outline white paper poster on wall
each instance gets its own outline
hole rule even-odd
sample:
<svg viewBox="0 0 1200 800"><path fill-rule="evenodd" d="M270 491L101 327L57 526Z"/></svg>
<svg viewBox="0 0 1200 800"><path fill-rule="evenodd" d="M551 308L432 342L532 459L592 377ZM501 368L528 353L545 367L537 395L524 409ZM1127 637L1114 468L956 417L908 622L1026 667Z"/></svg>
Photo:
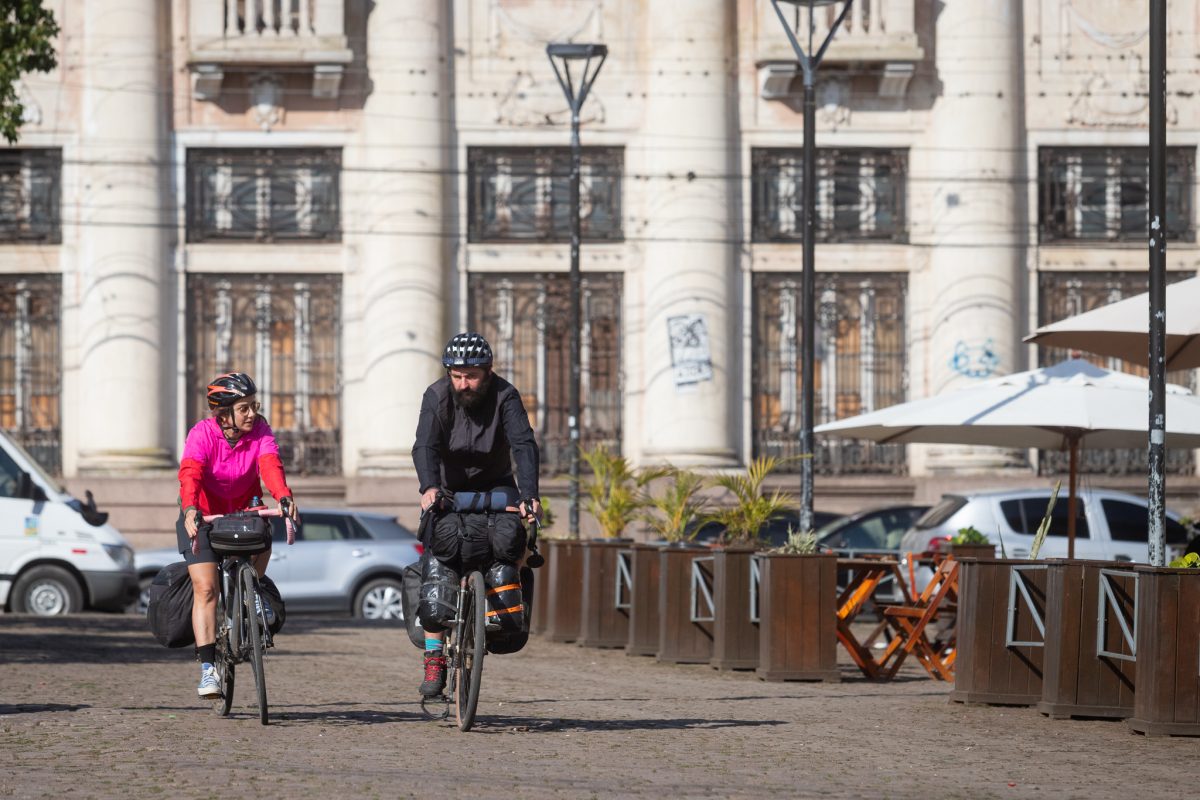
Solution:
<svg viewBox="0 0 1200 800"><path fill-rule="evenodd" d="M688 314L669 317L667 320L674 380L677 387L693 386L701 382L713 380L713 370L710 345L706 319L703 314Z"/></svg>

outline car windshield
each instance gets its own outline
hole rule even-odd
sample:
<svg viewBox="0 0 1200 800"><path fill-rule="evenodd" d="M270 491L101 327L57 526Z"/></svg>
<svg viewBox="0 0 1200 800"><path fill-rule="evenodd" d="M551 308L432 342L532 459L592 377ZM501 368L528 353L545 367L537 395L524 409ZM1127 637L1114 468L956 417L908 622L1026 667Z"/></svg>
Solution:
<svg viewBox="0 0 1200 800"><path fill-rule="evenodd" d="M927 529L936 527L946 522L953 514L966 505L967 501L965 497L953 495L945 495L942 500L931 508L916 521L913 526L918 529Z"/></svg>

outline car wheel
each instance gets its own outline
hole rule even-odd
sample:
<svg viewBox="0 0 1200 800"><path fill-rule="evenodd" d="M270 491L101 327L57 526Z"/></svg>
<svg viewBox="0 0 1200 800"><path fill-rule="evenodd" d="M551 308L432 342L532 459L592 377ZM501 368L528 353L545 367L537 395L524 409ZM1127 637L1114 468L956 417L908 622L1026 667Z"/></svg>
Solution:
<svg viewBox="0 0 1200 800"><path fill-rule="evenodd" d="M359 590L355 597L353 608L353 616L370 620L381 620L404 623L402 601L402 584L398 578L379 578L370 581Z"/></svg>
<svg viewBox="0 0 1200 800"><path fill-rule="evenodd" d="M15 613L28 613L40 616L54 616L80 612L83 607L83 590L79 583L71 573L59 567L51 566L37 566L23 573L17 580L13 589L12 607Z"/></svg>

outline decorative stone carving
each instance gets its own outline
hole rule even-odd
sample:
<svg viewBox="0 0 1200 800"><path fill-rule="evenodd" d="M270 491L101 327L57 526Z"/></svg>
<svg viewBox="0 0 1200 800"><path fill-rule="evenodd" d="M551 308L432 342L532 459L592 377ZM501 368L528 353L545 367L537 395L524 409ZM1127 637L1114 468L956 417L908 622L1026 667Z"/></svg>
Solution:
<svg viewBox="0 0 1200 800"><path fill-rule="evenodd" d="M572 41L586 33L589 38L601 36L602 1L564 3L559 0L489 0L493 43L508 37L534 45L540 48L547 42Z"/></svg>
<svg viewBox="0 0 1200 800"><path fill-rule="evenodd" d="M1086 78L1066 112L1065 120L1068 124L1089 127L1103 127L1146 128L1148 124L1148 106L1149 100L1148 75L1141 72L1126 76L1116 76L1097 74ZM1168 98L1166 116L1167 125L1175 125L1178 120L1178 109Z"/></svg>
<svg viewBox="0 0 1200 800"><path fill-rule="evenodd" d="M847 104L850 96L850 87L846 79L834 77L829 78L819 77L816 87L816 101L818 106L817 117L820 124L826 127L837 127L849 124L851 112Z"/></svg>
<svg viewBox="0 0 1200 800"><path fill-rule="evenodd" d="M283 124L284 117L283 88L279 79L274 74L264 73L253 77L250 82L250 96L252 108L256 121L264 131L269 131L275 126Z"/></svg>
<svg viewBox="0 0 1200 800"><path fill-rule="evenodd" d="M495 119L497 123L525 127L565 125L570 123L570 112L558 83L551 80L538 80L529 72L522 71L517 73L508 88L498 101ZM603 124L606 115L604 103L593 89L581 111L581 124Z"/></svg>

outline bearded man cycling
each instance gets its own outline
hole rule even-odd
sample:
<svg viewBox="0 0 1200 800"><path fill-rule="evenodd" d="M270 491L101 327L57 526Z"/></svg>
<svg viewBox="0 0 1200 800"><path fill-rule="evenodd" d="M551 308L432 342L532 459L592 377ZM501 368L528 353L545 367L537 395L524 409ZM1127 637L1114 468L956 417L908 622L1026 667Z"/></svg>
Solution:
<svg viewBox="0 0 1200 800"><path fill-rule="evenodd" d="M428 387L424 393L412 455L420 484L422 512L429 512L443 494L469 492L485 493L502 492L508 499L504 505L517 507L521 518L541 518L542 508L538 495L539 451L518 389L492 371L493 353L487 341L477 333L457 333L445 346L442 363L448 374ZM443 693L447 667L442 645L450 595L466 567L487 569L487 562L509 566L513 577L526 549L526 531L515 513L489 515L485 542L455 535L443 525L428 525L422 566L420 618L426 634L422 696L432 697Z"/></svg>

